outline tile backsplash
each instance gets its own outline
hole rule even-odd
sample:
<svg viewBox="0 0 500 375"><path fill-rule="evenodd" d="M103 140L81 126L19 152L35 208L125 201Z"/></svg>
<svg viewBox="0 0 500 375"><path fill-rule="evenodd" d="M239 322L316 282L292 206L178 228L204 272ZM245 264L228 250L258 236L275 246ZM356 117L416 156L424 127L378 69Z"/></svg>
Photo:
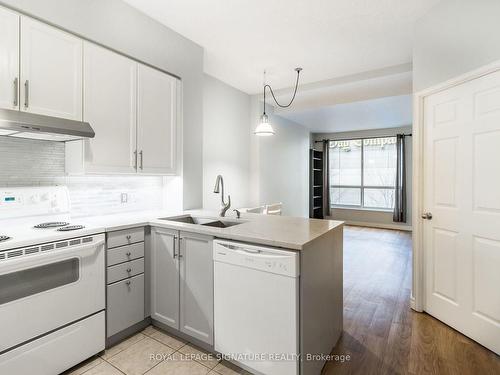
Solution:
<svg viewBox="0 0 500 375"><path fill-rule="evenodd" d="M65 176L64 168L65 148L63 143L4 137L0 136L0 186L32 186L65 185L69 188L72 205L72 215L77 216L83 216L115 213L128 211L162 209L165 205L164 182L166 178L157 176L112 176Z"/></svg>
<svg viewBox="0 0 500 375"><path fill-rule="evenodd" d="M0 136L0 186L13 185L31 185L36 181L57 176L64 176L65 166L65 147L63 142L52 142Z"/></svg>

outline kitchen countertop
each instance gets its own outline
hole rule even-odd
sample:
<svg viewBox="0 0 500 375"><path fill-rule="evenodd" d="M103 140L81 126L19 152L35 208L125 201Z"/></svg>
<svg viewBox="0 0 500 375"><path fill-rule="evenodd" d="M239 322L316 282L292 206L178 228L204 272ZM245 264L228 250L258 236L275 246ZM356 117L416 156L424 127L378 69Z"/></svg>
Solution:
<svg viewBox="0 0 500 375"><path fill-rule="evenodd" d="M343 225L343 222L339 221L312 219L284 216L265 215L248 213L241 213L241 219L237 219L232 216L219 219L231 221L240 221L243 223L237 225L225 228L220 228L161 220L156 219L150 221L150 225L158 227L172 228L186 231L193 230L193 226L198 233L210 235L220 238L229 239L297 250L302 250L309 242L338 227ZM193 210L183 213L198 216L217 217L217 213L206 211Z"/></svg>
<svg viewBox="0 0 500 375"><path fill-rule="evenodd" d="M68 233L75 237L149 225L155 227L189 231L221 238L297 250L301 250L310 242L328 232L343 225L342 221L323 220L294 217L265 215L248 213L241 213L241 219L236 219L233 215L220 219L217 212L204 210L189 210L184 212L152 211L142 211L86 217L62 217L57 219L69 221L73 224L80 224L85 225L85 229L66 233L61 232L31 229L33 223L8 223L11 225L2 228L2 234L11 235L13 239L0 244L0 250L9 249L68 238ZM180 216L187 215L232 221L241 221L238 225L222 228L162 220L160 218ZM40 218L38 222L45 221Z"/></svg>

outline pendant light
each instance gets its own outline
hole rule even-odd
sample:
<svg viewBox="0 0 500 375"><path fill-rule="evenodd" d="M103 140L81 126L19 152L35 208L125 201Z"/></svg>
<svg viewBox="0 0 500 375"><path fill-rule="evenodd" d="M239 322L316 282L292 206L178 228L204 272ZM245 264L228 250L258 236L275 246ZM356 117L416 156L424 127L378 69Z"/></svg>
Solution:
<svg viewBox="0 0 500 375"><path fill-rule="evenodd" d="M280 104L277 100L273 91L270 85L266 84L265 80L265 76L266 72L264 70L264 76L263 109L263 113L260 119L260 124L255 128L254 134L260 136L271 136L275 134L274 130L270 124L268 115L266 113L266 87L270 91L274 101L278 106L282 108L286 108L290 106L293 102L295 98L297 91L300 73L302 69L299 67L295 69L297 73L296 83L293 95L289 103L285 105Z"/></svg>

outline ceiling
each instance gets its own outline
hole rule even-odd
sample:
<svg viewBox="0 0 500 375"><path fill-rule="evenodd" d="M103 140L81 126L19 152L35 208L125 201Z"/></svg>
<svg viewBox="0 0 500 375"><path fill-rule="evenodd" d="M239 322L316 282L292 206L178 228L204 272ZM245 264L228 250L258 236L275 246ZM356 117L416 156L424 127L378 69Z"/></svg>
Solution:
<svg viewBox="0 0 500 375"><path fill-rule="evenodd" d="M290 120L303 125L315 133L321 133L351 131L388 128L404 126L412 124L412 99L411 95L399 95L350 103L340 104L328 107L298 111L281 113L280 116L284 117Z"/></svg>
<svg viewBox="0 0 500 375"><path fill-rule="evenodd" d="M205 72L249 94L260 93L262 86L262 72L266 69L268 82L275 88L287 88L293 85L295 78L294 68L301 65L304 69L301 75L301 84L317 82L412 62L413 28L416 20L440 0L239 0L124 0L132 6L202 46L205 52L204 65Z"/></svg>

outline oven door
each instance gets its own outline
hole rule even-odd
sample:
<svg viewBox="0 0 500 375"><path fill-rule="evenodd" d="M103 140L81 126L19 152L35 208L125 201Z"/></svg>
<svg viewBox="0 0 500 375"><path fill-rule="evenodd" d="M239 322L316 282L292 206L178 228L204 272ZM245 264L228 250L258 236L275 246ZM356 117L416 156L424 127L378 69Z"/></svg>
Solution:
<svg viewBox="0 0 500 375"><path fill-rule="evenodd" d="M104 250L105 240L103 234L92 236L92 241L84 245L73 246L63 249L8 260L0 262L0 318L2 333L0 339L0 353L18 345L105 309L105 273Z"/></svg>

